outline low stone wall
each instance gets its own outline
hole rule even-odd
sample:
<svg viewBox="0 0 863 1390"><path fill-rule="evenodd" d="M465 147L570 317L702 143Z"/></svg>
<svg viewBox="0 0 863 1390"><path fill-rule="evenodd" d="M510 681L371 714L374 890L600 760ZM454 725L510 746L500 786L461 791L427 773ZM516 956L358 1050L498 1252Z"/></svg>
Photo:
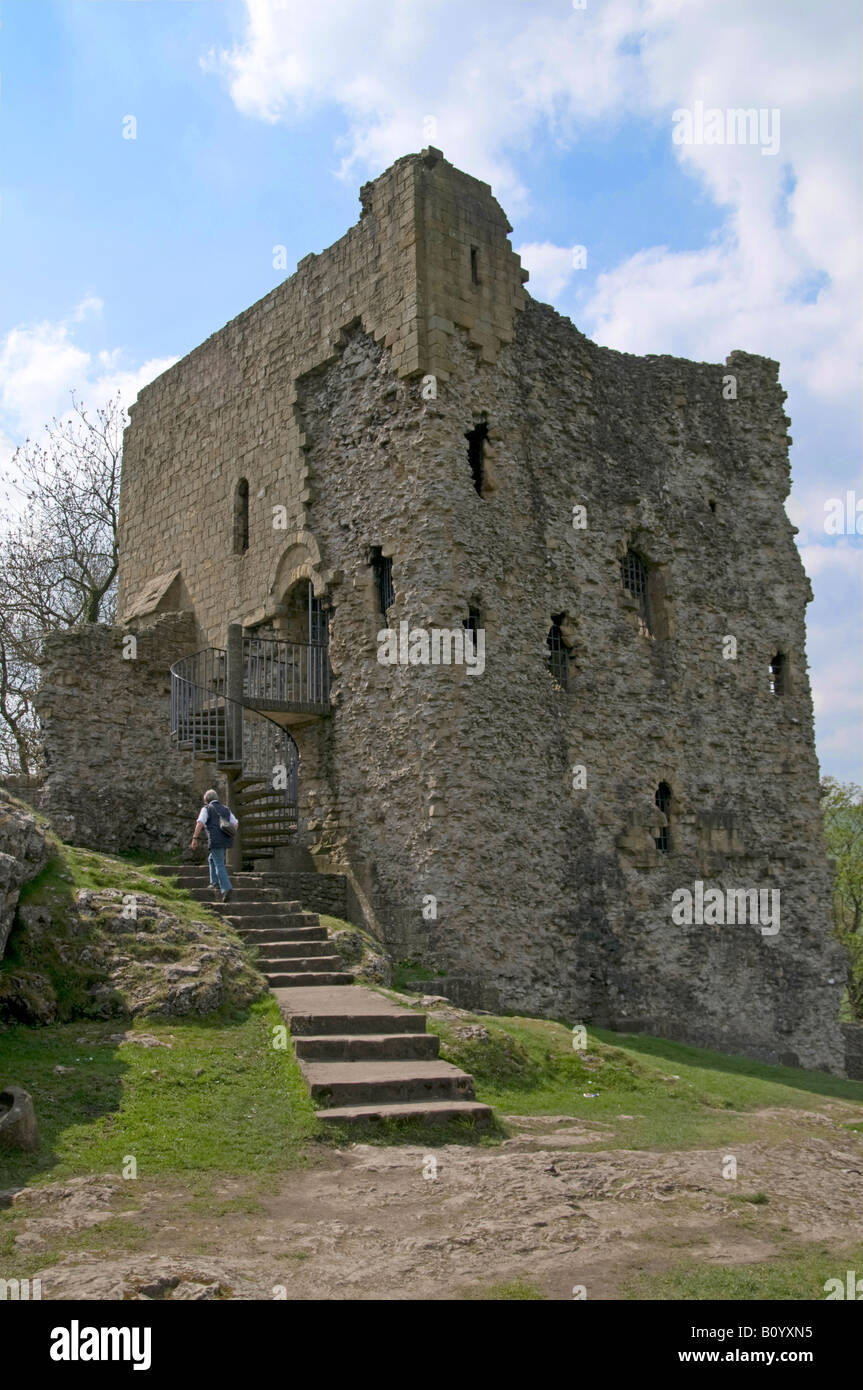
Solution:
<svg viewBox="0 0 863 1390"><path fill-rule="evenodd" d="M264 872L262 876L267 883L278 886L287 900L299 900L305 910L337 917L343 920L354 920L349 914L347 878L343 875L337 874Z"/></svg>
<svg viewBox="0 0 863 1390"><path fill-rule="evenodd" d="M44 788L44 778L40 776L25 776L9 774L0 778L0 792L4 791L37 810L41 810Z"/></svg>
<svg viewBox="0 0 863 1390"><path fill-rule="evenodd" d="M113 853L129 849L172 850L188 842L203 792L211 783L214 769L173 748L170 739L170 665L180 657L194 651L199 644L192 614L165 614L146 629L96 625L49 634L45 639L37 707L43 730L46 776L41 806L63 840Z"/></svg>

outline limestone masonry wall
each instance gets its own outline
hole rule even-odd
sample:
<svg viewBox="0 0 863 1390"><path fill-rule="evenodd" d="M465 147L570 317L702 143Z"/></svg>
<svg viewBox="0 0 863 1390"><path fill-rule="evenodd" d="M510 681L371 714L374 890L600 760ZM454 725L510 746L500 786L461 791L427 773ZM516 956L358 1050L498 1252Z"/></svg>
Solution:
<svg viewBox="0 0 863 1390"><path fill-rule="evenodd" d="M722 365L617 353L594 345L552 309L528 299L505 217L486 186L454 169L435 150L401 160L362 192L363 213L355 228L141 392L126 438L122 502L121 614L136 613L144 664L115 661L120 629L51 639L43 704L56 810L88 844L108 833L127 843L157 828L131 827L131 773L159 771L159 833L173 827L193 776L186 760L169 750L164 688L169 663L197 645L224 645L228 622L268 623L297 579L310 579L329 611L332 714L293 730L301 752L300 832L282 867L344 874L351 903L393 950L444 972L459 1000L654 1033L763 1058L841 1070L845 1051L837 1018L845 967L830 930L830 875L822 842L803 620L810 591L783 506L789 487L787 420L776 362L734 351ZM376 659L381 628L460 628L475 608L487 645L482 675L454 665L383 665ZM781 892L781 920L775 936L752 926L672 922L672 893L696 884ZM638 604L621 580L621 560L632 549L645 563L652 634L640 630ZM369 560L374 546L392 560L395 601L384 619ZM551 677L546 640L554 618L569 648L568 689ZM234 497L241 478L249 482L249 548L234 554ZM473 483L465 433L487 424L481 494ZM107 687L108 724L98 733L72 728ZM660 782L671 790L668 824L655 803ZM771 690L769 664L782 655L778 694ZM158 617L169 605L187 607L194 618Z"/></svg>
<svg viewBox="0 0 863 1390"><path fill-rule="evenodd" d="M211 783L215 770L170 747L170 664L200 646L192 614L167 614L146 630L96 625L46 636L38 704L47 768L41 808L64 840L113 853L127 849L174 850L188 843L204 791ZM135 636L136 648L129 647L128 636ZM133 658L123 652L136 650Z"/></svg>

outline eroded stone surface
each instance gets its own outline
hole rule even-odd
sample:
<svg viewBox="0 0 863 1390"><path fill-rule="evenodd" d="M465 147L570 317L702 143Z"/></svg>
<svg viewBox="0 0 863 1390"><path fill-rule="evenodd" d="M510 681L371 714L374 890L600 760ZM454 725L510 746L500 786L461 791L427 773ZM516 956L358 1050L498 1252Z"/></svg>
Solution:
<svg viewBox="0 0 863 1390"><path fill-rule="evenodd" d="M44 834L33 816L12 800L0 788L0 958L2 958L13 923L21 887L39 873L48 860L48 848Z"/></svg>

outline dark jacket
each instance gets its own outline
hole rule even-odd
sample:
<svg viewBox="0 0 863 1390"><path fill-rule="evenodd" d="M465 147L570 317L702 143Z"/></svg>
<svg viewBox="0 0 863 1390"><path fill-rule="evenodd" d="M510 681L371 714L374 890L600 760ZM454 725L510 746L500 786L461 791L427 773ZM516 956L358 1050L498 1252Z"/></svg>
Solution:
<svg viewBox="0 0 863 1390"><path fill-rule="evenodd" d="M220 829L219 822L220 818L229 819L231 813L227 807L218 801L211 801L205 809L206 813L205 827L208 838L208 845L210 849L230 847L233 842L233 837L226 834Z"/></svg>

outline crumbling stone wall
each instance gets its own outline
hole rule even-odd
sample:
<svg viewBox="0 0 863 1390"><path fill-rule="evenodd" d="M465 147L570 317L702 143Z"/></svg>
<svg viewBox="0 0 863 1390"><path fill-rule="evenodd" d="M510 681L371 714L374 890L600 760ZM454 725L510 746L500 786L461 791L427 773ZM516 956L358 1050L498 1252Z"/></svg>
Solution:
<svg viewBox="0 0 863 1390"><path fill-rule="evenodd" d="M308 578L330 607L333 714L294 731L302 755L299 854L344 875L366 922L392 946L448 973L460 998L674 1037L759 1057L838 1069L844 1056L837 1016L844 966L830 934L830 878L821 838L803 619L810 591L782 504L788 491L787 424L775 362L734 351L724 365L621 354L595 346L554 310L526 298L504 215L486 188L429 151L400 161L365 190L358 226L142 392L127 436L122 505L121 611L139 614L186 594L206 643L224 645L227 622L268 622L297 578ZM475 606L487 637L483 675L455 666L379 665L380 612L369 558L373 546L392 558L395 599L387 623L458 629ZM673 893L695 885L781 891L781 930L673 923ZM633 548L647 567L653 635L640 631L638 605L621 581L621 560ZM546 638L555 617L570 648L568 689L559 689L548 668ZM232 553L235 488L241 477L249 482L249 549ZM487 422L482 495L471 477L465 433ZM656 847L663 820L654 800L661 781L671 787L670 852ZM785 659L783 694L772 694L767 666L778 651ZM147 748L151 762L174 766L162 732Z"/></svg>
<svg viewBox="0 0 863 1390"><path fill-rule="evenodd" d="M133 848L173 851L189 842L202 791L210 784L214 770L170 746L170 664L201 646L192 614L164 614L150 628L128 629L98 624L46 636L38 701L47 771L41 807L60 836L68 842L112 852ZM134 658L123 656L135 649Z"/></svg>
<svg viewBox="0 0 863 1390"><path fill-rule="evenodd" d="M434 402L394 390L384 351L358 333L340 360L303 379L301 395L313 496L309 525L343 581L332 587L331 652L337 713L322 729L304 736L308 827L333 864L344 858L365 878L385 937L450 972L460 996L493 982L504 1005L675 1037L773 1060L837 1067L843 1055L836 1014L843 978L842 955L830 936L830 879L821 839L803 620L809 589L782 504L788 488L786 421L775 363L736 352L724 366L631 357L595 347L549 307L531 304L519 319L515 343L485 368L465 341L459 370ZM486 629L487 670L376 664L378 614L366 558L375 542L393 557L395 596L389 625L458 627L477 603ZM781 923L775 938L750 925L673 925L672 893L698 881L714 886L780 889ZM641 635L619 564L632 544L660 576L656 638ZM495 490L480 498L472 485L463 434L487 417ZM546 667L545 635L560 612L573 642L569 691L557 690ZM672 787L672 853L659 853L655 793L661 780ZM778 649L789 654L786 694L771 694L768 663ZM419 910L426 893L438 898L438 921L426 924ZM575 505L586 507L586 529L572 527ZM575 766L585 768L586 787L573 789ZM724 399L732 375L737 399Z"/></svg>

